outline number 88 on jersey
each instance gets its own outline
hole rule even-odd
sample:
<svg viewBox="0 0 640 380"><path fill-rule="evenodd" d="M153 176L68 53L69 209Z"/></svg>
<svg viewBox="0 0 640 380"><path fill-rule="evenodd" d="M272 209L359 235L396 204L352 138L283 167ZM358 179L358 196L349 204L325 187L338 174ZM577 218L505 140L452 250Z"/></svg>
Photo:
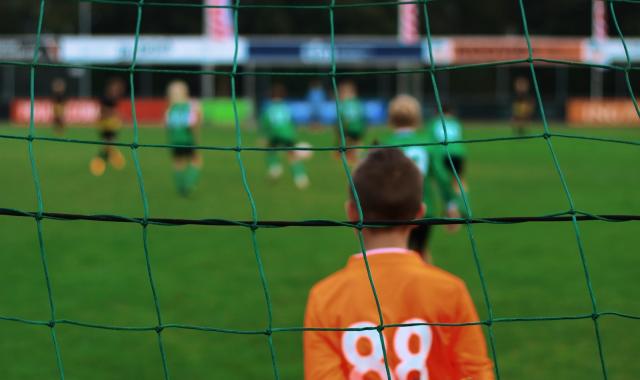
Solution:
<svg viewBox="0 0 640 380"><path fill-rule="evenodd" d="M402 323L410 326L398 327L392 337L392 346L388 345L387 337L383 331L382 337L387 354L392 350L399 361L394 367L390 364L389 373L392 380L429 380L427 365L427 360L432 342L432 330L423 319L413 318ZM355 323L349 326L350 330L344 333L342 339L342 350L343 356L352 367L349 376L349 380L388 379L387 370L385 363L381 336L376 329L376 325L372 322L364 321Z"/></svg>

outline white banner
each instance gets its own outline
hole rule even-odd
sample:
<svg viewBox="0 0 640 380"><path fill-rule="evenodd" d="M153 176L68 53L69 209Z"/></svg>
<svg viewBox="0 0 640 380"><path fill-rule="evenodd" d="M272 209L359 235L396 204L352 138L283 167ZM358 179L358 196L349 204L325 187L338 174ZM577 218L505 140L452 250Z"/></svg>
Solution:
<svg viewBox="0 0 640 380"><path fill-rule="evenodd" d="M136 58L136 63L143 64L173 64L182 65L229 64L233 62L235 47L234 39L215 40L202 36L140 36ZM134 37L114 36L62 36L59 42L59 61L67 63L100 64L129 64L133 61ZM237 59L240 64L248 59L248 43L242 38L238 39L238 54Z"/></svg>
<svg viewBox="0 0 640 380"><path fill-rule="evenodd" d="M445 65L455 63L455 47L453 39L445 37L436 37L431 39L431 47L433 58L436 65ZM423 39L422 48L422 57L425 63L430 63L429 44L427 39Z"/></svg>
<svg viewBox="0 0 640 380"><path fill-rule="evenodd" d="M582 44L582 62L600 64L609 64L616 63L626 65L627 59L623 45L620 39L612 38L603 40L585 39ZM636 38L625 38L629 55L631 62L636 62L640 61L640 39Z"/></svg>

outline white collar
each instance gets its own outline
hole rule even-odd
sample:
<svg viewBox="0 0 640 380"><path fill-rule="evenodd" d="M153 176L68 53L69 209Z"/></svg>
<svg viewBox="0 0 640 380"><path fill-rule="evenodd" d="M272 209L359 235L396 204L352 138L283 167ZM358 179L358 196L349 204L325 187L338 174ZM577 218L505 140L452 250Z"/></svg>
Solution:
<svg viewBox="0 0 640 380"><path fill-rule="evenodd" d="M366 256L369 257L374 255L387 254L410 254L414 252L406 248L390 247L383 247L369 250L366 250ZM358 253L352 256L355 258L362 258L363 256L362 252Z"/></svg>

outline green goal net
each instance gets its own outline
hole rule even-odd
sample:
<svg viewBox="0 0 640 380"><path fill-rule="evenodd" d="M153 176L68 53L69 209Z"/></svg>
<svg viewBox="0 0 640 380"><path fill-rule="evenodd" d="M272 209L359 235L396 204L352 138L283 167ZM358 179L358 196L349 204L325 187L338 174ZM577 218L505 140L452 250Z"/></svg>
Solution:
<svg viewBox="0 0 640 380"><path fill-rule="evenodd" d="M440 218L406 221L402 224L463 224L471 247L470 253L480 280L482 296L486 307L486 319L463 324L476 324L484 326L488 332L488 343L497 378L501 378L501 352L497 347L494 331L496 325L503 323L519 323L526 329L526 323L565 320L591 320L593 325L593 343L597 349L602 378L609 378L601 329L601 317L608 317L638 320L640 316L605 310L599 307L593 287L579 222L590 220L609 222L623 222L640 220L638 215L597 215L582 210L575 204L554 145L557 140L591 140L606 144L640 145L637 141L570 134L552 129L549 125L535 70L540 63L617 71L623 73L629 96L640 118L640 110L629 75L638 68L632 65L624 35L619 25L616 10L619 2L634 2L630 0L607 0L608 9L619 39L626 53L626 65L580 63L536 57L528 30L526 7L523 0L517 0L528 53L523 59L464 65L443 65L434 60L429 12L434 2L425 0L344 3L334 0L321 5L306 5L302 2L275 4L259 2L248 4L236 0L230 5L235 25L235 54L230 70L190 70L141 67L137 61L141 24L147 8L154 7L181 7L204 8L203 4L174 2L95 0L86 1L117 7L135 7L137 11L134 40L133 59L128 67L117 67L48 63L40 61L40 48L46 5L52 0L39 0L39 16L36 31L36 44L31 62L3 61L0 65L28 68L30 79L31 118L26 136L0 134L0 141L21 140L28 144L28 154L37 201L37 210L20 210L1 205L0 215L32 218L36 228L41 262L45 280L50 314L47 320L24 319L18 316L0 315L0 323L16 323L42 326L49 329L59 376L65 379L65 354L59 345L58 332L61 325L70 325L76 328L99 329L112 331L155 332L164 378L170 380L172 371L168 362L163 336L168 329L188 329L204 333L257 335L266 337L275 379L281 378L274 334L305 331L302 326L286 327L276 325L273 320L272 298L256 233L261 229L296 226L304 229L331 226L355 229L363 252L372 294L375 299L379 319L375 327L351 328L336 326L330 331L373 330L379 334L383 349L387 378L393 379L388 363L382 332L386 327L399 327L403 325L389 325L383 316L384 305L379 302L374 281L366 257L361 230L366 227L378 227L392 225L388 222L364 223L346 155L347 151L402 146L394 145L378 145L348 146L342 121L338 117L339 145L330 147L276 148L249 146L244 143L238 113L238 79L248 75L285 76L322 76L330 80L338 114L341 108L338 92L338 79L353 76L398 75L419 72L430 80L440 120L446 123L436 77L439 72L477 68L516 65L527 65L543 127L543 132L521 136L453 141L446 136L442 144L450 163L454 167L449 149L452 144L480 144L499 141L537 139L545 142L565 198L566 209L553 215L510 217L477 217L455 168L454 172L468 217L458 219ZM140 140L138 119L136 115L136 88L134 78L140 71L186 75L212 75L229 78L235 120L235 144L231 146L197 145L194 149L233 152L251 214L251 220L156 218L151 215L139 153L143 149L177 147L164 144L149 144ZM153 253L148 246L148 228L153 225L169 226L202 225L212 228L232 226L249 230L266 306L267 324L260 330L237 330L168 322L164 320L153 270ZM109 325L60 318L56 311L56 290L52 285L42 222L48 219L63 221L84 220L105 223L129 223L139 225L149 285L155 309L156 323L149 326L131 326ZM569 223L573 229L584 276L584 290L589 296L591 308L589 313L560 316L526 316L498 317L492 307L492 298L486 283L483 261L491 259L479 251L474 233L475 224L492 224L496 226L526 222ZM244 155L248 152L284 151L295 149L337 152L358 206L360 221L353 223L337 220L295 220L273 221L261 219L247 175ZM142 215L95 215L49 211L45 206L34 145L35 141L55 141L73 146L77 144L112 145L131 150L143 212ZM108 142L43 136L37 132L34 113L38 72L43 67L87 69L125 73L129 80L133 133L133 139L128 142ZM329 69L319 73L295 72L248 72L240 70L238 60L238 18L242 16L242 10L253 8L288 8L311 9L325 12L330 30L331 52ZM334 18L346 7L387 7L391 10L404 4L418 4L423 16L430 63L422 68L375 71L341 71L336 59ZM426 143L422 145L435 145L441 143Z"/></svg>

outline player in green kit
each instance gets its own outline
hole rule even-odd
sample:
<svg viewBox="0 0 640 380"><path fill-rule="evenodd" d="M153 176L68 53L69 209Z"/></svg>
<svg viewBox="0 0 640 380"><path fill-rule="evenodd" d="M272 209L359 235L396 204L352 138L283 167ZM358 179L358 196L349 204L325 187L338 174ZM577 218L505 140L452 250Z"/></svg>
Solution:
<svg viewBox="0 0 640 380"><path fill-rule="evenodd" d="M340 107L341 119L347 146L360 145L366 131L365 111L362 102L358 99L357 88L354 82L350 81L346 81L339 84ZM348 162L352 164L357 161L357 155L355 150L347 150L345 154ZM339 133L338 129L338 138L340 138Z"/></svg>
<svg viewBox="0 0 640 380"><path fill-rule="evenodd" d="M179 193L184 196L189 195L195 188L203 162L201 156L192 146L196 145L196 137L201 121L201 114L199 105L189 99L189 92L187 84L182 81L172 81L167 88L167 97L169 104L165 117L166 126L169 144L175 146L172 151L175 183Z"/></svg>
<svg viewBox="0 0 640 380"><path fill-rule="evenodd" d="M260 131L265 137L270 148L287 147L292 147L296 146L297 139L296 128L293 122L292 115L289 107L284 100L286 95L286 90L282 84L274 84L271 91L271 99L264 108L260 120ZM309 151L296 151L292 150L287 153L292 172L295 185L300 189L308 188L310 182L303 164L303 157L309 153ZM280 158L279 152L275 150L270 150L266 152L268 174L271 179L278 179L283 173L283 167Z"/></svg>
<svg viewBox="0 0 640 380"><path fill-rule="evenodd" d="M445 137L448 142L463 140L463 128L461 123L448 106L444 104L442 105L443 119L438 115L427 123L426 129L431 141L441 143L445 141ZM457 143L448 145L446 150L443 144L437 147L440 151L444 167L451 172L452 180L452 186L458 193L460 190L453 169L454 168L466 191L466 183L464 177L466 156L467 152L464 144ZM451 159L451 163L447 154L447 148ZM442 122L444 118L444 126Z"/></svg>
<svg viewBox="0 0 640 380"><path fill-rule="evenodd" d="M451 173L443 166L442 150L432 146L416 145L418 146L408 146L400 148L408 158L412 159L424 177L423 198L427 208L427 218L436 216L434 191L432 187L435 182L443 201L447 217L454 218L460 217L459 197L452 186ZM422 144L430 141L429 135L418 129L422 122L422 114L420 104L414 97L407 95L397 95L389 104L389 122L394 133L388 140L384 141L384 145ZM422 225L413 229L409 238L409 248L422 254L426 261L430 260L428 246L432 225ZM459 225L448 225L449 231L455 231Z"/></svg>

